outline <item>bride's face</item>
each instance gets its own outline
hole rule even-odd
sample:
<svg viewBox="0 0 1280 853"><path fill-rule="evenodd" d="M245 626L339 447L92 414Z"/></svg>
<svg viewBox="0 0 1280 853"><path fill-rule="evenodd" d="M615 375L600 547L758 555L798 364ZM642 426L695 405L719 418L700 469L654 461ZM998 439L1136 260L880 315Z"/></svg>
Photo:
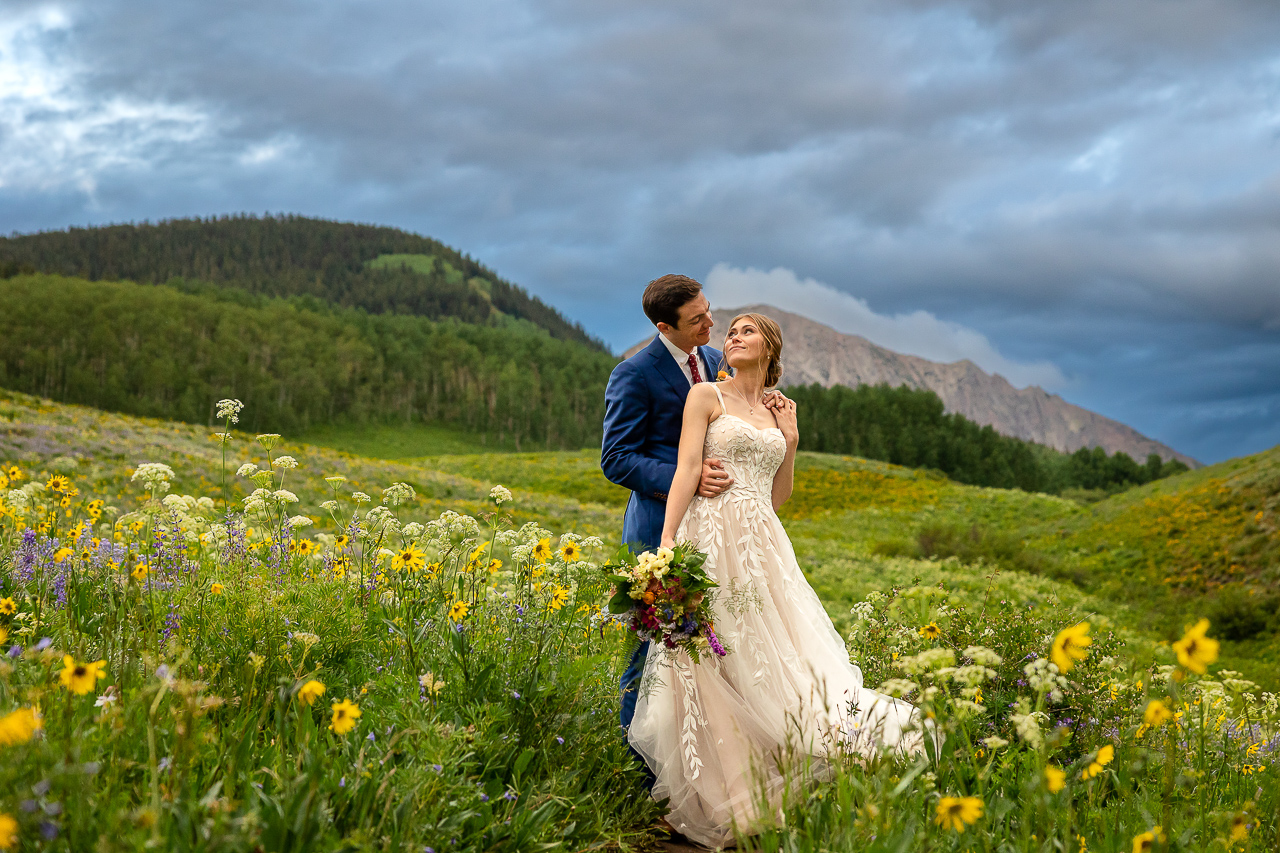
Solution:
<svg viewBox="0 0 1280 853"><path fill-rule="evenodd" d="M726 362L736 370L762 362L767 354L766 342L755 323L749 319L744 318L735 323L727 333L724 348Z"/></svg>

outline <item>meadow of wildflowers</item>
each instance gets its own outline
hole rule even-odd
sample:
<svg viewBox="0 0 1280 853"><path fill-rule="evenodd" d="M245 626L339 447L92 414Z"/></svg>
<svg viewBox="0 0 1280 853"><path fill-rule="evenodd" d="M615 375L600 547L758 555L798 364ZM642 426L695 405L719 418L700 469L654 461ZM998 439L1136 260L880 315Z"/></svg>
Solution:
<svg viewBox="0 0 1280 853"><path fill-rule="evenodd" d="M592 483L591 454L516 457L504 478L502 459L382 462L235 431L236 407L229 401L215 430L113 415L0 393L0 796L0 849L80 849L449 850L654 849L657 807L648 800L616 730L616 677L629 643L603 609L613 588L600 568L620 526L620 508L609 490ZM744 848L772 850L1269 850L1277 847L1277 699L1239 673L1222 669L1214 629L1189 605L1173 643L1139 630L1142 614L1061 581L980 564L877 555L873 545L940 516L1045 534L1104 514L1059 498L969 487L879 463L807 454L798 465L797 498L786 514L800 557L871 685L918 703L942 736L938 750L918 762L837 754L823 767L797 762L781 819L739 840Z"/></svg>

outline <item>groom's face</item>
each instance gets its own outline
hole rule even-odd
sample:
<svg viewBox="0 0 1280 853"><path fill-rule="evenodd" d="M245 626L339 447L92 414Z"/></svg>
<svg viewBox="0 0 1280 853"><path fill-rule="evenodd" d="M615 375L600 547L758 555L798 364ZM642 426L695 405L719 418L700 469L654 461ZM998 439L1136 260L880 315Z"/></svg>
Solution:
<svg viewBox="0 0 1280 853"><path fill-rule="evenodd" d="M679 322L676 328L666 333L672 342L690 352L694 347L705 345L709 342L711 329L714 325L708 300L701 293L679 309Z"/></svg>

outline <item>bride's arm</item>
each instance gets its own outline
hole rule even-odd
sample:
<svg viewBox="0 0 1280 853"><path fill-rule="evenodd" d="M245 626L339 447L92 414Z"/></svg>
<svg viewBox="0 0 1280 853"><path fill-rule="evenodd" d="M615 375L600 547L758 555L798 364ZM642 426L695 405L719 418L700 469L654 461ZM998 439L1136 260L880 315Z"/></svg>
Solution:
<svg viewBox="0 0 1280 853"><path fill-rule="evenodd" d="M794 401L782 397L772 408L775 419L786 440L786 454L774 478L772 488L772 504L776 513L792 494L794 481L794 465L798 444L798 428L796 416L796 405Z"/></svg>
<svg viewBox="0 0 1280 853"><path fill-rule="evenodd" d="M673 547L676 532L698 488L702 473L704 445L708 425L715 410L715 392L711 383L701 383L692 387L686 399L678 455L677 469L668 494L661 543L662 547Z"/></svg>

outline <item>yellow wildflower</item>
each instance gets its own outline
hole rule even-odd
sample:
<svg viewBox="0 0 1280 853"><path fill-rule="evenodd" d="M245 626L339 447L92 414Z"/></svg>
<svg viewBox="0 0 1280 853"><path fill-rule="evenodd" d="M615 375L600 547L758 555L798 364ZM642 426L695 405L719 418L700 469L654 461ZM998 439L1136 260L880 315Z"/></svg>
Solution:
<svg viewBox="0 0 1280 853"><path fill-rule="evenodd" d="M1231 843L1247 841L1249 827L1248 815L1244 813L1237 813L1231 818L1229 830Z"/></svg>
<svg viewBox="0 0 1280 853"><path fill-rule="evenodd" d="M332 713L331 723L329 729L339 735L344 735L356 726L356 719L362 715L358 706L348 700L344 699L331 705Z"/></svg>
<svg viewBox="0 0 1280 853"><path fill-rule="evenodd" d="M12 597L6 597L4 598L0 598L0 615L11 615L15 614L17 609L15 601Z"/></svg>
<svg viewBox="0 0 1280 853"><path fill-rule="evenodd" d="M1132 853L1148 853L1155 849L1157 841L1161 844L1165 842L1165 837L1160 826L1156 826L1151 830L1140 834L1134 837L1132 849Z"/></svg>
<svg viewBox="0 0 1280 853"><path fill-rule="evenodd" d="M323 695L326 689L325 685L317 680L313 679L308 681L299 688L297 696L299 700L308 706L313 705L316 700Z"/></svg>
<svg viewBox="0 0 1280 853"><path fill-rule="evenodd" d="M1100 748L1091 762L1082 772L1081 778L1086 780L1094 778L1100 774L1105 766L1113 760L1114 756L1114 748L1110 743Z"/></svg>
<svg viewBox="0 0 1280 853"><path fill-rule="evenodd" d="M1054 765L1051 764L1046 766L1045 770L1046 786L1050 793L1056 794L1062 790L1065 786L1066 775L1065 771Z"/></svg>
<svg viewBox="0 0 1280 853"><path fill-rule="evenodd" d="M560 552L562 558L567 562L573 562L579 559L581 555L581 549L575 542L567 542L562 545Z"/></svg>
<svg viewBox="0 0 1280 853"><path fill-rule="evenodd" d="M16 466L10 466L5 472L9 480L15 482L24 478L23 472Z"/></svg>
<svg viewBox="0 0 1280 853"><path fill-rule="evenodd" d="M428 578L434 578L439 572L442 567L440 561L433 561L425 566L424 572Z"/></svg>
<svg viewBox="0 0 1280 853"><path fill-rule="evenodd" d="M460 600L455 602L450 609L449 614L449 619L455 622L459 622L467 616L469 609L469 603Z"/></svg>
<svg viewBox="0 0 1280 853"><path fill-rule="evenodd" d="M130 574L133 579L139 582L145 581L149 573L149 566L144 562L139 562Z"/></svg>
<svg viewBox="0 0 1280 853"><path fill-rule="evenodd" d="M67 547L61 547L53 555L53 559L55 563L61 563L71 556L73 552L71 548Z"/></svg>
<svg viewBox="0 0 1280 853"><path fill-rule="evenodd" d="M335 547L339 549L344 549L350 544L350 537L344 533L336 536L334 543Z"/></svg>
<svg viewBox="0 0 1280 853"><path fill-rule="evenodd" d="M211 593L215 595L222 595L224 592L224 587L221 583L215 582L211 584Z"/></svg>
<svg viewBox="0 0 1280 853"><path fill-rule="evenodd" d="M424 552L412 544L398 552L394 560L394 565L398 568L411 571L423 568L425 564Z"/></svg>
<svg viewBox="0 0 1280 853"><path fill-rule="evenodd" d="M937 806L934 822L941 827L963 833L966 826L973 824L982 817L984 806L982 800L976 797L951 797L943 796Z"/></svg>
<svg viewBox="0 0 1280 853"><path fill-rule="evenodd" d="M1206 636L1210 621L1202 618L1196 625L1189 629L1182 639L1172 644L1180 665L1186 669L1199 674L1204 674L1207 670L1207 666L1217 661L1219 650L1219 642Z"/></svg>
<svg viewBox="0 0 1280 853"><path fill-rule="evenodd" d="M48 489L56 493L61 493L65 491L70 484L68 478L62 475L55 475L47 481L46 486Z"/></svg>
<svg viewBox="0 0 1280 853"><path fill-rule="evenodd" d="M94 690L97 680L105 677L105 659L90 663L78 663L68 654L64 659L64 667L60 674L60 680L65 688L76 695L83 695Z"/></svg>
<svg viewBox="0 0 1280 853"><path fill-rule="evenodd" d="M470 554L468 560L471 563L475 563L488 547L488 542L480 542L474 550Z"/></svg>
<svg viewBox="0 0 1280 853"><path fill-rule="evenodd" d="M9 850L15 848L18 841L18 830L19 826L16 820L8 814L0 812L0 850Z"/></svg>
<svg viewBox="0 0 1280 853"><path fill-rule="evenodd" d="M42 726L41 719L33 708L20 708L0 718L0 746L12 746L28 742Z"/></svg>
<svg viewBox="0 0 1280 853"><path fill-rule="evenodd" d="M542 538L535 546L533 550L533 557L539 563L543 563L550 558L552 551L549 538Z"/></svg>
<svg viewBox="0 0 1280 853"><path fill-rule="evenodd" d="M937 639L940 635L940 629L933 621L917 629L920 635L920 636L926 639L931 640Z"/></svg>
<svg viewBox="0 0 1280 853"><path fill-rule="evenodd" d="M1150 728L1158 728L1174 716L1167 705L1161 699L1154 699L1149 702L1144 713L1144 725Z"/></svg>
<svg viewBox="0 0 1280 853"><path fill-rule="evenodd" d="M553 589L548 608L552 610L559 611L568 601L570 589L556 585Z"/></svg>
<svg viewBox="0 0 1280 853"><path fill-rule="evenodd" d="M1088 636L1090 629L1090 623L1085 621L1060 631L1051 644L1050 656L1052 661L1058 668L1061 673L1069 672L1074 666L1076 661L1083 661L1087 656L1087 647L1092 643L1092 639Z"/></svg>

